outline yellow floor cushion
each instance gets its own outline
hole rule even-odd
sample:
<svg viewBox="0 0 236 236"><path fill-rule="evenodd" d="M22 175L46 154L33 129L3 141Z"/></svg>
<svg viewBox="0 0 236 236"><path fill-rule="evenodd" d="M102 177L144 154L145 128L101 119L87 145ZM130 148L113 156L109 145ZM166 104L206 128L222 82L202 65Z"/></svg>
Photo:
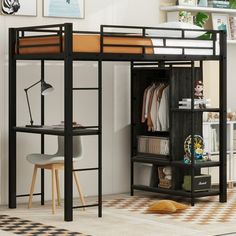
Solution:
<svg viewBox="0 0 236 236"><path fill-rule="evenodd" d="M148 212L153 213L170 214L182 211L188 208L188 206L184 204L179 203L171 200L161 200L157 202L156 202L149 206L149 208L147 210Z"/></svg>

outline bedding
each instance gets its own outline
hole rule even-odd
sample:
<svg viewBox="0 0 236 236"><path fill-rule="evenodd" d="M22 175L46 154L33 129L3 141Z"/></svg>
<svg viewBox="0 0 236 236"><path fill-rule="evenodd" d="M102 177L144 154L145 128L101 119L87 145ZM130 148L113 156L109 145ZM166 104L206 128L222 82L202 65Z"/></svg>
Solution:
<svg viewBox="0 0 236 236"><path fill-rule="evenodd" d="M108 36L104 38L104 44L113 44L113 46L103 46L103 53L118 53L135 54L139 54L143 53L141 46L160 46L157 48L145 48L145 54L163 54L182 55L182 49L177 47L197 47L193 49L189 48L184 48L184 55L213 55L213 49L209 49L209 47L213 47L213 41L209 40L197 40L175 39L177 38L170 39L166 39L166 45L167 47L163 47L164 44L163 39L141 38L135 37L130 38L124 37L114 37ZM60 53L60 47L56 45L57 46L46 46L46 44L59 44L60 40L60 36L44 36L46 37L30 38L23 38L18 41L20 46L40 45L40 47L28 47L20 48L19 54L26 54L49 53ZM100 53L100 35L83 35L73 34L73 52L90 53ZM216 43L216 55L219 55L219 43ZM130 47L117 46L114 45L130 45Z"/></svg>
<svg viewBox="0 0 236 236"><path fill-rule="evenodd" d="M134 37L130 38L122 37L104 37L104 44L127 45L132 45L132 47L127 47L109 46L104 47L104 53L127 53L142 54L142 46L152 46L152 42L150 38L142 38ZM100 35L79 35L73 34L73 52L97 53L101 52L100 51ZM26 38L20 39L19 44L20 46L31 45L40 44L38 45L53 44L59 44L60 40L60 36L44 36L46 37L30 38ZM32 47L20 48L19 53L22 54L45 53L60 53L60 46L41 46L39 47ZM153 54L153 48L146 48L145 53L149 54ZM133 45L136 46L138 47L133 47Z"/></svg>

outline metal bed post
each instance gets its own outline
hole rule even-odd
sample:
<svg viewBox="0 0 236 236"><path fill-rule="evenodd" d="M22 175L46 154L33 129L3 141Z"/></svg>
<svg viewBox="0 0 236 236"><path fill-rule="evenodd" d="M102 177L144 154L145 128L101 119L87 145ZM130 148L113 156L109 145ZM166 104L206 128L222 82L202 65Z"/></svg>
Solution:
<svg viewBox="0 0 236 236"><path fill-rule="evenodd" d="M133 72L134 64L132 60L130 64L131 74L131 83L130 87L131 89L131 101L130 99L131 103L131 151L130 155L131 153L130 169L131 167L130 172L130 195L132 196L134 195L134 191L133 187L134 183L134 164L132 159L134 155L134 152L132 146L133 148L133 125L132 127L133 123L133 111L134 113L133 108Z"/></svg>
<svg viewBox="0 0 236 236"><path fill-rule="evenodd" d="M44 175L44 170L42 167L41 172L41 205L44 205L45 196ZM44 126L45 120L45 116L44 101L44 97L41 93L41 125ZM44 81L45 77L45 65L44 60L41 60L41 80ZM41 134L41 153L44 154L45 150L45 135L43 134Z"/></svg>
<svg viewBox="0 0 236 236"><path fill-rule="evenodd" d="M64 197L65 201L64 206L64 217L65 221L73 221L73 181L72 177L73 161L73 131L72 127L73 115L73 95L72 91L73 83L73 66L72 43L72 23L65 23L65 34L64 43L65 47L64 52L64 106L64 122L65 127L64 134L64 150L65 154L64 169L65 173L64 174Z"/></svg>
<svg viewBox="0 0 236 236"><path fill-rule="evenodd" d="M195 74L194 61L191 61L191 130L190 128L191 132L191 206L194 206L195 202L194 193L194 184L195 168L195 164L194 149L195 151L194 144L194 131L195 133L194 126L194 108L195 110L194 104L195 106L194 97L194 90Z"/></svg>
<svg viewBox="0 0 236 236"><path fill-rule="evenodd" d="M16 147L16 130L15 132L13 128L16 126L16 61L15 57L16 33L16 29L10 27L9 32L9 164L8 162L9 170L9 208L16 208Z"/></svg>
<svg viewBox="0 0 236 236"><path fill-rule="evenodd" d="M102 217L102 59L99 59L98 62L98 125L99 129L98 142L98 217ZM100 27L100 34L101 32L100 39L100 52L103 53L103 48L104 40L103 42L104 32L104 27L102 24Z"/></svg>
<svg viewBox="0 0 236 236"><path fill-rule="evenodd" d="M99 87L98 96L98 124L99 128L98 143L98 216L101 217L102 217L102 61L103 60L99 59L98 64L98 89Z"/></svg>
<svg viewBox="0 0 236 236"><path fill-rule="evenodd" d="M220 79L220 102L219 100L220 108L220 135L219 139L220 145L220 178L220 202L226 202L227 200L227 167L226 169L227 163L227 42L227 36L225 31L221 31L223 32L220 32L220 57L221 55L220 62Z"/></svg>

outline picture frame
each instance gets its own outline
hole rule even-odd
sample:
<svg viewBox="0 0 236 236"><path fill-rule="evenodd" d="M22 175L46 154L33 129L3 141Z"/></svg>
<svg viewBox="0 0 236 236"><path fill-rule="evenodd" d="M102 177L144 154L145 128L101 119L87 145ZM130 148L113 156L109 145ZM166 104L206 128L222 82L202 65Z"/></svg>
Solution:
<svg viewBox="0 0 236 236"><path fill-rule="evenodd" d="M212 13L212 20L213 30L225 30L227 33L227 39L231 39L231 34L229 20L229 15L227 14Z"/></svg>
<svg viewBox="0 0 236 236"><path fill-rule="evenodd" d="M85 0L43 0L43 16L46 17L66 18L83 19L85 18Z"/></svg>
<svg viewBox="0 0 236 236"><path fill-rule="evenodd" d="M183 6L197 6L197 4L198 0L178 0L178 5Z"/></svg>
<svg viewBox="0 0 236 236"><path fill-rule="evenodd" d="M37 15L37 0L22 0L18 1L14 7L10 4L13 4L13 1L4 0L0 0L1 4L1 14L5 15L22 16L31 16L36 17Z"/></svg>

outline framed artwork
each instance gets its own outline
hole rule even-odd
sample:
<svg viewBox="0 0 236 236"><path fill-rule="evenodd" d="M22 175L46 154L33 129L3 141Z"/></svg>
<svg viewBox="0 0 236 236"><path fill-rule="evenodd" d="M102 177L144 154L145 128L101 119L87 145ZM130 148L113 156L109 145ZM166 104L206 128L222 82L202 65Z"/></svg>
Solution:
<svg viewBox="0 0 236 236"><path fill-rule="evenodd" d="M178 0L178 5L185 6L197 6L197 0Z"/></svg>
<svg viewBox="0 0 236 236"><path fill-rule="evenodd" d="M5 15L9 15L26 16L37 16L37 0L1 0L1 13Z"/></svg>
<svg viewBox="0 0 236 236"><path fill-rule="evenodd" d="M84 18L84 0L44 0L43 5L43 16L48 17L52 17L71 18Z"/></svg>
<svg viewBox="0 0 236 236"><path fill-rule="evenodd" d="M229 15L225 14L222 14L212 13L212 19L213 29L216 30L223 30L227 32L227 38L230 39L231 37L229 21Z"/></svg>

